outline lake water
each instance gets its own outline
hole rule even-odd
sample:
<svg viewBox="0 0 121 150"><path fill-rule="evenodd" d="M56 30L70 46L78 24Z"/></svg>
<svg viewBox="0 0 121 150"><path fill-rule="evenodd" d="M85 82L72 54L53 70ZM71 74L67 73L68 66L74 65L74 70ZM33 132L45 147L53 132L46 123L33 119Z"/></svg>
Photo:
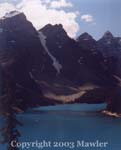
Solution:
<svg viewBox="0 0 121 150"><path fill-rule="evenodd" d="M40 148L40 150L73 150L120 150L121 148L121 119L119 118L115 118L104 115L100 113L100 109L101 110L105 108L105 104L90 104L92 105L84 104L72 104L70 105L61 105L44 107L40 107L36 109L30 110L28 112L21 114L17 116L19 121L23 122L23 126L19 127L18 128L21 134L19 141L26 142L32 142L37 141L42 142L44 139L46 142L50 141L52 145L53 141L63 142L74 142L76 148L72 148L67 145L65 147L61 148L61 144L59 148L53 148L53 146L50 148ZM98 140L100 142L108 142L108 143L107 147L103 148L94 148L76 147L77 141L94 142ZM1 144L0 149L1 150L7 150L6 146ZM1 117L0 121L0 125L1 127L4 121ZM28 149L31 150L38 150L38 148L32 148L32 147ZM22 150L22 148L19 149Z"/></svg>

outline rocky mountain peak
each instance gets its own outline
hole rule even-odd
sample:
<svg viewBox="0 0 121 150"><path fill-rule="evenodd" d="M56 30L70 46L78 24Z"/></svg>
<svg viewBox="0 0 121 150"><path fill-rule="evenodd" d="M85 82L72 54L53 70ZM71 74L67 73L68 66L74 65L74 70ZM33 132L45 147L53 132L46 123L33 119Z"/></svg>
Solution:
<svg viewBox="0 0 121 150"><path fill-rule="evenodd" d="M53 27L59 29L63 30L63 25L61 24L56 24L54 25L53 26Z"/></svg>
<svg viewBox="0 0 121 150"><path fill-rule="evenodd" d="M115 38L111 32L110 31L106 31L102 37L102 38L98 40L99 48L102 47L103 47L104 50L104 46L109 47L113 47L112 46L115 42ZM112 49L113 48L111 48L111 49Z"/></svg>
<svg viewBox="0 0 121 150"><path fill-rule="evenodd" d="M6 15L1 18L3 19L10 18L16 16L21 15L19 14L24 14L20 12L15 10L16 11L12 11L5 14Z"/></svg>
<svg viewBox="0 0 121 150"><path fill-rule="evenodd" d="M17 25L20 26L20 23L24 21L27 21L26 16L25 17L24 13L16 11L11 11L11 12L4 14L6 15L1 18L0 19L0 23L4 25L2 26L5 26L5 24L9 24L10 26L11 23L15 25L19 24Z"/></svg>
<svg viewBox="0 0 121 150"><path fill-rule="evenodd" d="M115 37L113 35L110 31L106 31L103 36L103 38L107 39L111 39Z"/></svg>
<svg viewBox="0 0 121 150"><path fill-rule="evenodd" d="M44 26L44 29L49 29L47 30L52 29L56 30L54 29L63 30L64 30L62 24L58 24L52 25L53 24L48 24ZM42 29L43 29L43 28L42 27Z"/></svg>
<svg viewBox="0 0 121 150"><path fill-rule="evenodd" d="M52 24L48 24L40 30L38 31L43 32L43 34L49 37L50 35L52 39L52 35L53 36L57 38L59 38L66 39L68 36L66 32L61 24L51 25ZM50 34L51 32L51 36Z"/></svg>
<svg viewBox="0 0 121 150"><path fill-rule="evenodd" d="M23 27L24 25L29 23L29 24L33 25L26 19L26 15L25 17L24 13L16 11L11 11L13 12L6 13L6 15L0 19L0 27L2 28L6 28L7 29L8 28L12 30L16 30L15 29Z"/></svg>
<svg viewBox="0 0 121 150"><path fill-rule="evenodd" d="M78 44L82 49L86 49L87 51L87 48L90 52L90 50L94 52L95 53L94 51L96 50L96 41L91 35L86 32L82 34L76 39L78 40L76 40Z"/></svg>
<svg viewBox="0 0 121 150"><path fill-rule="evenodd" d="M84 41L88 40L92 40L93 38L91 35L86 32L85 32L79 36L77 40L86 40Z"/></svg>
<svg viewBox="0 0 121 150"><path fill-rule="evenodd" d="M28 36L29 39L31 35L33 35L37 36L38 34L36 30L33 26L31 22L27 20L26 15L25 17L24 13L16 11L12 11L8 13L7 12L5 16L0 19L0 28L2 33L4 33L4 36L8 37L9 40L13 41L17 41L17 38L19 42L20 41L23 39L19 38L20 36L23 37L21 36L25 37Z"/></svg>

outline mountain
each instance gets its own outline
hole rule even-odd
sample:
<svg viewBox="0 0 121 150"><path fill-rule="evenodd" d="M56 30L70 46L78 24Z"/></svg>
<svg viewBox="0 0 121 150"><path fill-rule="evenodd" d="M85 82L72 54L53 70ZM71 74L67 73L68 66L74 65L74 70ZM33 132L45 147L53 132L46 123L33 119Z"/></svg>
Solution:
<svg viewBox="0 0 121 150"><path fill-rule="evenodd" d="M46 104L50 103L49 102L45 100L44 103L42 98L42 92L39 86L36 82L33 76L34 73L37 72L38 76L45 74L44 75L52 76L56 74L56 70L52 64L53 63L51 59L48 55L43 46L40 40L40 37L38 33L34 27L33 27L32 23L27 20L25 15L23 13L19 13L19 12L14 11L1 18L0 21L0 64L5 72L11 76L10 78L14 81L14 83L16 86L18 94L20 99L24 99L24 105L28 103L33 105L35 103L37 106L37 103Z"/></svg>
<svg viewBox="0 0 121 150"><path fill-rule="evenodd" d="M110 75L116 75L121 77L121 73L120 69L121 63L121 38L119 37L114 37L112 33L110 31L106 31L108 32L105 32L102 38L97 41L90 35L88 33L84 33L77 38L77 41L80 47L80 48L84 48L86 50L91 51L93 56L98 60L106 72ZM93 65L94 67L94 64Z"/></svg>
<svg viewBox="0 0 121 150"><path fill-rule="evenodd" d="M114 98L116 94L114 89L118 89L117 84L115 77L111 74L109 66L105 60L105 58L100 50L99 50L97 41L93 39L93 37L87 33L85 33L81 35L76 39L78 40L71 39L64 30L62 25L52 25L48 24L43 28L38 32L45 37L46 37L46 45L49 51L58 61L60 63L62 67L60 71L60 76L66 78L74 83L76 80L76 84L80 85L89 84L93 84L98 86L101 88L90 91L89 91L77 100L77 102L85 102L83 101L90 103L95 101L96 102L101 102L102 100L106 101L110 103L110 107L108 104L108 109L112 111L115 111L118 107L120 111L121 109L119 108L120 104L119 99L120 99L120 95L121 94L117 93L117 101L114 101L115 98ZM112 98L109 102L110 96ZM111 91L112 95L112 96L110 94ZM114 102L115 104L115 109L114 106ZM106 60L108 60L107 57Z"/></svg>
<svg viewBox="0 0 121 150"><path fill-rule="evenodd" d="M30 74L35 70L46 74L47 72L50 76L51 75L55 74L56 70L52 65L52 61L45 50L41 42L40 43L40 38L38 33L33 26L31 22L28 21L23 13L20 13L15 11L10 13L11 14L7 14L4 18L0 19L0 30L1 28L0 37L0 59L1 63L5 65L6 63L8 64L12 63L12 65L10 65L14 71L14 74L16 82L20 84L28 84L28 80L31 76Z"/></svg>
<svg viewBox="0 0 121 150"><path fill-rule="evenodd" d="M24 14L14 11L5 15L0 21L0 38L1 42L0 47L0 57L3 64L8 63L12 63L12 70L14 70L14 75L16 79L19 84L27 84L29 83L28 79L32 78L34 74L38 78L46 77L53 78L59 76L65 78L68 80L72 80L79 84L91 83L98 84L109 82L109 79L108 79L105 71L103 62L103 58L100 52L96 50L97 45L95 40L87 33L82 34L76 41L68 36L61 24L57 25L53 25L49 24L47 25L38 32L33 26L26 18Z"/></svg>
<svg viewBox="0 0 121 150"><path fill-rule="evenodd" d="M102 38L97 41L99 50L103 53L104 56L109 56L107 57L112 56L117 56L120 51L121 53L121 41L120 43L121 39L121 38L114 37L112 33L109 31L105 32L105 33Z"/></svg>
<svg viewBox="0 0 121 150"><path fill-rule="evenodd" d="M100 40L97 41L98 49L101 53L102 52L103 55L105 59L105 62L110 73L110 74L114 74L120 76L121 78L121 73L120 69L121 63L121 38L119 37L114 37L112 33L109 31L107 31Z"/></svg>
<svg viewBox="0 0 121 150"><path fill-rule="evenodd" d="M95 39L93 39L93 37L86 32L80 35L80 36L77 38L77 41L81 48L82 47L83 49L90 49L90 51L92 51L93 53L96 53L96 44L97 44ZM94 51L94 52L93 52Z"/></svg>
<svg viewBox="0 0 121 150"><path fill-rule="evenodd" d="M100 50L99 50L97 41L90 35L88 33L84 33L78 37L77 40L76 40L81 50L82 49L83 49L85 53L85 62L87 65L90 70L91 68L91 72L92 70L96 76L95 78L98 78L101 82L102 84L101 85L105 84L106 85L115 84L115 80L110 73L107 68L108 68L108 67L105 61L105 58Z"/></svg>
<svg viewBox="0 0 121 150"><path fill-rule="evenodd" d="M92 51L93 56L99 61L105 71L104 74L101 74L102 77L105 73L105 76L107 73L107 78L109 74L109 77L112 76L112 80L110 77L110 81L111 83L116 79L113 79L113 77L117 79L119 79L112 85L107 84L106 86L96 90L97 91L93 90L87 93L84 98L86 98L85 101L88 99L93 99L93 100L98 98L99 99L101 98L106 100L108 103L107 108L109 111L116 112L116 111L120 113L121 111L121 100L120 102L121 97L120 92L119 92L121 88L119 87L121 86L120 82L121 72L120 68L121 64L121 42L120 44L121 38L119 37L114 37L112 33L109 31L108 31L104 33L103 37L99 40L97 41L95 40L87 33L82 34L77 40L78 44L79 42L80 47L83 47L85 50ZM91 65L94 67L96 62ZM97 96L93 98L93 94ZM98 69L97 67L97 69L95 68L96 72ZM117 84L117 82L118 80L119 84ZM90 63L92 62L87 61ZM100 66L99 69L100 71ZM104 93L106 94L103 94ZM83 97L82 98L83 100Z"/></svg>
<svg viewBox="0 0 121 150"><path fill-rule="evenodd" d="M66 78L70 79L74 79L75 77L75 71L76 69L76 72L79 67L79 62L78 64L79 57L77 53L75 52L76 50L79 54L79 50L78 47L76 43L73 39L69 38L67 34L63 28L62 25L51 25L49 24L40 30L39 29L39 33L44 35L46 38L46 43L50 53L57 59L61 66L60 71L61 75Z"/></svg>
<svg viewBox="0 0 121 150"><path fill-rule="evenodd" d="M76 40L70 38L65 31L62 25L58 24L59 25L53 25L49 24L39 30L40 35L43 35L46 39L46 45L49 52L59 63L61 67L60 68L59 73L60 71L60 76L72 81L78 83L79 85L88 83L99 84L106 84L106 82L110 83L109 82L110 75L106 74L105 70L103 67L103 58L101 52L98 52L96 48L96 42L89 34L85 33L82 35Z"/></svg>
<svg viewBox="0 0 121 150"><path fill-rule="evenodd" d="M10 79L14 80L15 86L20 90L17 90L17 96L19 96L26 101L27 105L31 103L31 105L47 105L51 104L62 103L60 100L60 102L52 99L47 99L43 97L41 89L45 88L44 90L49 93L51 91L47 91L49 88L56 93L57 88L52 90L54 84L57 85L56 83L48 84L49 82L54 80L58 80L64 84L64 89L67 88L66 85L67 82L75 85L80 87L82 91L84 86L90 85L94 87L98 87L98 90L94 88L90 93L89 86L84 95L78 99L78 102L82 102L82 99L91 100L90 104L95 95L95 101L99 102L98 98L100 97L105 98L106 103L110 99L110 105L109 109L112 109L115 103L116 108L120 103L120 96L119 92L116 94L116 91L120 91L115 89L120 89L120 85L116 83L118 83L120 79L119 72L116 67L120 67L120 63L118 64L120 57L120 38L115 38L110 32L106 32L102 38L98 41L94 40L92 36L87 33L84 33L77 38L76 40L69 37L61 24L53 25L49 24L44 27L38 31L34 28L31 22L29 22L24 14L16 11L14 11L7 14L2 18L0 20L0 64L5 72L6 71L11 75ZM40 85L40 82L43 83L44 87ZM61 86L63 85L58 85L62 92ZM116 95L118 100L114 101ZM70 85L68 88L73 89ZM109 92L111 88L111 95ZM103 91L105 91L103 95Z"/></svg>

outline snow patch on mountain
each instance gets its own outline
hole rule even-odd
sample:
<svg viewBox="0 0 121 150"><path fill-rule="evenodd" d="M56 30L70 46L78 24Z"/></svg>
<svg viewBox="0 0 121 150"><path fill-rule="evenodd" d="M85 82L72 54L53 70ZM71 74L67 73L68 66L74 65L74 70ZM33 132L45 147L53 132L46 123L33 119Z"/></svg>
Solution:
<svg viewBox="0 0 121 150"><path fill-rule="evenodd" d="M46 42L46 36L41 32L39 32L39 38L42 44L42 45L47 53L49 55L53 62L53 65L57 72L59 74L62 68L62 66L57 60L50 52L47 47Z"/></svg>

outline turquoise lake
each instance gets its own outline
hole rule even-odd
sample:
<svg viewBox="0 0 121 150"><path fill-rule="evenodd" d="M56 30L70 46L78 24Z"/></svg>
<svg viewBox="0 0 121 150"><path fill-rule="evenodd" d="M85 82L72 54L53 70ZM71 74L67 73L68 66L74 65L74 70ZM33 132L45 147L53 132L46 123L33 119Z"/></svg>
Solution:
<svg viewBox="0 0 121 150"><path fill-rule="evenodd" d="M25 113L23 113L19 115L17 115L18 120L22 123L23 123L23 126L17 127L21 134L19 141L26 142L24 141L31 142L36 141L36 140L40 141L44 140L53 142L54 141L59 141L57 142L64 141L71 141L76 143L77 140L91 142L93 142L97 140L103 142L108 142L108 146L105 148L65 148L67 147L61 148L62 147L56 148L43 148L43 150L70 150L68 149L77 150L120 150L121 148L121 119L119 118L114 118L100 113L100 111L104 109L107 106L104 104L73 104L67 105L69 104L65 105L61 105L44 107L40 107L35 109L29 110ZM0 145L0 150L7 150L6 145ZM4 120L2 117L0 120L0 126L2 127L4 124ZM39 150L36 148L29 148L29 150ZM22 148L19 149L22 150Z"/></svg>

